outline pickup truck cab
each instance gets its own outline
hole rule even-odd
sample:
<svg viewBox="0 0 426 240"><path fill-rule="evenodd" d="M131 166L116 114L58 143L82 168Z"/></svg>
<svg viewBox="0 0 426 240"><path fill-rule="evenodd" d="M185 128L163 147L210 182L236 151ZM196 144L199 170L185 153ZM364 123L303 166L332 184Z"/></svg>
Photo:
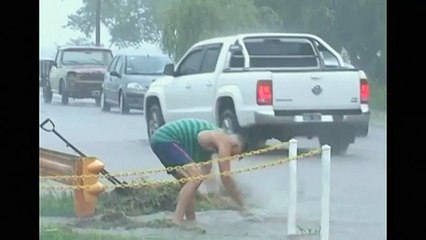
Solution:
<svg viewBox="0 0 426 240"><path fill-rule="evenodd" d="M106 69L113 57L112 51L107 48L91 46L70 46L68 47L62 47L58 48L53 66L51 67L49 80L45 86L43 93L46 93L45 102L50 103L52 99L51 97L52 93L57 93L61 95L61 102L65 105L69 103L69 98L93 98L99 106L100 101L101 87L103 82Z"/></svg>
<svg viewBox="0 0 426 240"><path fill-rule="evenodd" d="M151 85L145 96L146 121L149 136L160 126L167 122L186 117L194 117L208 120L231 132L238 132L245 135L250 147L257 148L271 138L285 141L298 136L311 138L318 137L320 144L329 144L334 154L344 153L357 136L367 136L369 124L369 87L366 74L362 71L344 63L340 55L321 38L312 34L257 33L210 39L196 43L184 55L176 65L166 65L164 74L169 76L158 79Z"/></svg>

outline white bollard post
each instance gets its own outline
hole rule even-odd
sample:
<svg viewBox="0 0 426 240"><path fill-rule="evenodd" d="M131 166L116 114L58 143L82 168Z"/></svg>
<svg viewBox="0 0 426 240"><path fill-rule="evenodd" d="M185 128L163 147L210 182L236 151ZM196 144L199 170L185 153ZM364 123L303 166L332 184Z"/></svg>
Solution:
<svg viewBox="0 0 426 240"><path fill-rule="evenodd" d="M322 182L321 205L321 223L320 240L329 240L329 220L330 208L329 210L330 202L330 185L331 151L331 147L328 145L324 145L322 148L322 161L321 159L322 167Z"/></svg>
<svg viewBox="0 0 426 240"><path fill-rule="evenodd" d="M288 235L292 234L296 234L296 218L297 196L297 161L292 159L289 163L289 203L287 225ZM289 142L289 158L293 158L297 156L297 140L293 139L292 138Z"/></svg>

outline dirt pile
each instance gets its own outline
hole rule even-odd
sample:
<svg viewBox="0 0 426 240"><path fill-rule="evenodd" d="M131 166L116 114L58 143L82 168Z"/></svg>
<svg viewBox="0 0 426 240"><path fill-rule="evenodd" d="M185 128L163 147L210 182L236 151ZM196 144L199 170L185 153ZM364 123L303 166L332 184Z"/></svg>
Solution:
<svg viewBox="0 0 426 240"><path fill-rule="evenodd" d="M178 195L180 190L180 185L171 183L157 186L153 186L133 189L131 194L126 195L120 194L114 191L102 194L99 199L98 208L98 213L104 213L109 210L123 212L127 216L137 216L150 214L163 211L174 211L176 204ZM236 205L229 197L216 194L205 194L197 193L196 202L196 211L203 211L215 209L236 209Z"/></svg>

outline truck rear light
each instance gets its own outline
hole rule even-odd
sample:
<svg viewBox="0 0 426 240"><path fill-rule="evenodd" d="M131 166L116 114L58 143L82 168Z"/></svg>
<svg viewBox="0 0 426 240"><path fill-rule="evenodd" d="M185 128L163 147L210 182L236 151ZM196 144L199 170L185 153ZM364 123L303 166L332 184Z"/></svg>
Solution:
<svg viewBox="0 0 426 240"><path fill-rule="evenodd" d="M270 80L259 80L257 83L257 104L260 105L272 105L272 81Z"/></svg>
<svg viewBox="0 0 426 240"><path fill-rule="evenodd" d="M369 99L369 85L367 79L361 79L360 82L360 99L361 103L368 103Z"/></svg>
<svg viewBox="0 0 426 240"><path fill-rule="evenodd" d="M76 72L68 72L66 76L66 79L69 80L77 80L78 77Z"/></svg>

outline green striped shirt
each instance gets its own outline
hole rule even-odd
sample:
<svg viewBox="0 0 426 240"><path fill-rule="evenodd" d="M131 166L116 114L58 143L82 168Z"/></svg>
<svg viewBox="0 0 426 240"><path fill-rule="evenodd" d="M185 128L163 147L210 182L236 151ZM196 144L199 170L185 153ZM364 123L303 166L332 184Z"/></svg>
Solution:
<svg viewBox="0 0 426 240"><path fill-rule="evenodd" d="M175 142L180 144L192 159L196 162L200 162L210 160L212 152L210 152L201 147L198 141L198 132L205 130L213 130L218 128L207 121L191 118L186 118L184 119L180 119L166 124L157 129L151 137L151 142Z"/></svg>

